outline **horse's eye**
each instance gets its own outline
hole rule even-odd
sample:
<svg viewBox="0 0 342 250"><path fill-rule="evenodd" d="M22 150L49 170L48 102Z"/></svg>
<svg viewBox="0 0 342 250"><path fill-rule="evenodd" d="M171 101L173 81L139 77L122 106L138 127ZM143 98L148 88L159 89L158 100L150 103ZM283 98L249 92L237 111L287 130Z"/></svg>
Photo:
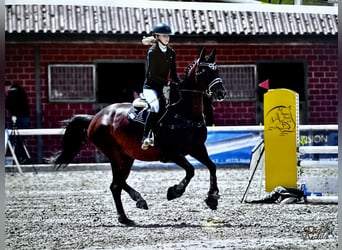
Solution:
<svg viewBox="0 0 342 250"><path fill-rule="evenodd" d="M205 72L205 69L204 68L196 72L197 75L200 75Z"/></svg>

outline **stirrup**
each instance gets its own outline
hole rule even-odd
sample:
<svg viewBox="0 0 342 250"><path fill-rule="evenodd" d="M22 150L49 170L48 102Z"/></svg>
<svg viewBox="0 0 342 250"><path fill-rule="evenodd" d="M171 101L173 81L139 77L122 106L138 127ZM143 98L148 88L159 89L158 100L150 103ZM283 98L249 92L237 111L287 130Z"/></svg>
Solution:
<svg viewBox="0 0 342 250"><path fill-rule="evenodd" d="M154 144L154 135L152 131L150 131L148 135L148 137L144 138L142 143L141 148L143 150L147 150L149 146L152 146L153 148Z"/></svg>
<svg viewBox="0 0 342 250"><path fill-rule="evenodd" d="M142 151L143 150L147 150L148 149L148 145L143 142L141 146Z"/></svg>
<svg viewBox="0 0 342 250"><path fill-rule="evenodd" d="M147 150L150 145L149 144L149 139L147 138L145 139L144 139L142 144L141 147L142 150Z"/></svg>
<svg viewBox="0 0 342 250"><path fill-rule="evenodd" d="M154 144L154 134L151 130L148 135L149 143L148 141L150 147L151 145L153 148Z"/></svg>

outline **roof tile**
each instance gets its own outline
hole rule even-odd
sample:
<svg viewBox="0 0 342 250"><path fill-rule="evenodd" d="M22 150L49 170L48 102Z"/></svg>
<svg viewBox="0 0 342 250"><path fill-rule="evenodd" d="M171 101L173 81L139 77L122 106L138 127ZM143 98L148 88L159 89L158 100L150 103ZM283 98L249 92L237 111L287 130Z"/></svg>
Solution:
<svg viewBox="0 0 342 250"><path fill-rule="evenodd" d="M164 22L169 23L175 34L186 35L273 35L301 35L310 34L335 35L338 31L338 18L337 14L294 13L284 12L259 11L215 10L168 9L101 6L59 5L6 5L5 22L5 31L8 33L68 33L123 34L146 34L150 33L153 24L159 22Z"/></svg>

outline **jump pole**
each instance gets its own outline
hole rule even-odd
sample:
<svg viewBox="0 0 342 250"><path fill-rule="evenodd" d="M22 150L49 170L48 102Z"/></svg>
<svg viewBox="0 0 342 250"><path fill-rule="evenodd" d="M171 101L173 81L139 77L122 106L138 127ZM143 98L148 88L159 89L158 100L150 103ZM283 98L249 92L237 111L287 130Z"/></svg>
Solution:
<svg viewBox="0 0 342 250"><path fill-rule="evenodd" d="M264 95L264 132L265 154L265 191L270 192L278 186L297 188L297 148L299 145L299 134L298 130L299 116L298 106L299 102L298 94L292 90L286 89L270 89Z"/></svg>

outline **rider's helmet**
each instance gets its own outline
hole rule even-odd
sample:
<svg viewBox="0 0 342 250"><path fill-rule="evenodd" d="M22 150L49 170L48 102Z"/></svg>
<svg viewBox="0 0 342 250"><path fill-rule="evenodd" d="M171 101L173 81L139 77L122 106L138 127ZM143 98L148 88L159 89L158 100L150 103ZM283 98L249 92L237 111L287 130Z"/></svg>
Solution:
<svg viewBox="0 0 342 250"><path fill-rule="evenodd" d="M172 35L172 33L171 29L168 24L162 23L158 23L160 24L157 24L153 27L152 34L154 37L157 33L158 34Z"/></svg>

